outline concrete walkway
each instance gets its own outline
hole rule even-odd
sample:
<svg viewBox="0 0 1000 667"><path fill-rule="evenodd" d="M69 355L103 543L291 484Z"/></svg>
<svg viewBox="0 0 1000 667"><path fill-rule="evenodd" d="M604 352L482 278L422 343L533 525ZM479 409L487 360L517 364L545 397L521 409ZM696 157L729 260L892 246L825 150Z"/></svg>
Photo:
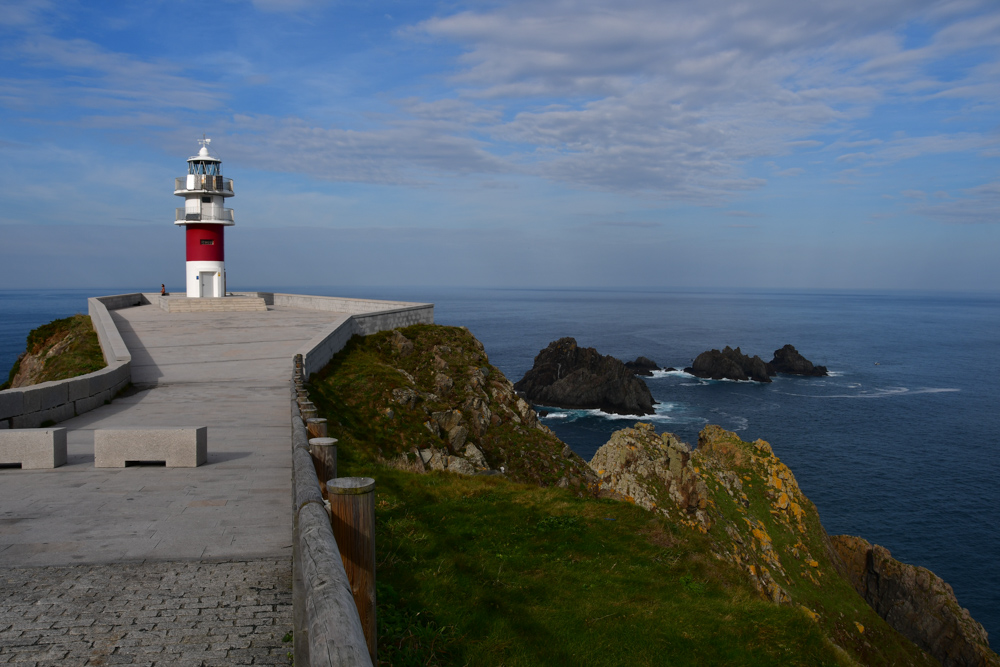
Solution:
<svg viewBox="0 0 1000 667"><path fill-rule="evenodd" d="M187 561L250 561L261 558L281 570L290 570L292 519L290 504L290 416L288 384L293 354L316 334L348 316L334 313L270 307L266 313L167 313L153 305L113 311L113 317L132 355L133 394L59 425L69 428L68 465L52 470L0 469L0 564L3 568ZM184 426L208 426L208 464L192 469L139 466L116 469L94 469L93 429L112 426ZM6 626L0 614L0 664L10 655L5 643L17 629ZM10 577L0 580L0 594L15 602L20 593ZM142 576L134 579L141 589ZM271 573L280 580L284 572Z"/></svg>

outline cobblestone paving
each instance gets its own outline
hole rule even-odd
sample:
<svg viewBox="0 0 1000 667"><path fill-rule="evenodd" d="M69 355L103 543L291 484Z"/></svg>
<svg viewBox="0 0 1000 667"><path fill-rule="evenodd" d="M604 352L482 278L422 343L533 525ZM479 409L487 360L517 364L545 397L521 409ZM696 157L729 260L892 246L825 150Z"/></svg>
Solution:
<svg viewBox="0 0 1000 667"><path fill-rule="evenodd" d="M292 628L291 559L264 559L239 562L157 562L4 569L0 573L0 664L55 665L290 665L291 642L282 641Z"/></svg>

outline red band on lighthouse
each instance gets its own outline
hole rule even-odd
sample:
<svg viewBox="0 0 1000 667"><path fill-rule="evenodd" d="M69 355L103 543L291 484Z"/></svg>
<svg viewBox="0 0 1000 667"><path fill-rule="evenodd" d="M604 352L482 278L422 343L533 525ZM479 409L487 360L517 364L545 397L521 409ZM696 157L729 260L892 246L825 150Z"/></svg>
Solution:
<svg viewBox="0 0 1000 667"><path fill-rule="evenodd" d="M186 247L187 261L224 261L224 226L216 224L186 224Z"/></svg>

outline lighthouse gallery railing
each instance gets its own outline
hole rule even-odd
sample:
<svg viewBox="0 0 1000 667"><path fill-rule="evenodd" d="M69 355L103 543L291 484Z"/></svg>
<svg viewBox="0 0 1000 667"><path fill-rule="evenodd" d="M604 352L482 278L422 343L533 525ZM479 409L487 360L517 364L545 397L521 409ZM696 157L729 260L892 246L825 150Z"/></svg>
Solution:
<svg viewBox="0 0 1000 667"><path fill-rule="evenodd" d="M182 221L227 222L234 223L234 213L233 209L221 209L213 207L207 207L199 212L187 212L184 207L175 208L175 221Z"/></svg>
<svg viewBox="0 0 1000 667"><path fill-rule="evenodd" d="M200 190L233 194L233 180L221 176L198 174L190 174L184 177L175 178L175 191L196 191Z"/></svg>

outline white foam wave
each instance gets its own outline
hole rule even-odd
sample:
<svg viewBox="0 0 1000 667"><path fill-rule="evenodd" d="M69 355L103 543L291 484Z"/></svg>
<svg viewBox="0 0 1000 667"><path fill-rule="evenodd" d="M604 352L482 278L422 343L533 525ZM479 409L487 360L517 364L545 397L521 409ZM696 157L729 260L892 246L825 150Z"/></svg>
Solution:
<svg viewBox="0 0 1000 667"><path fill-rule="evenodd" d="M654 405L654 415L624 415L604 412L598 409L578 409L574 410L539 406L538 410L548 411L547 416L539 418L544 421L549 420L565 420L569 422L588 417L613 421L625 420L634 422L638 421L649 422L673 422L678 419L670 413L677 408L677 404L667 402Z"/></svg>
<svg viewBox="0 0 1000 667"><path fill-rule="evenodd" d="M667 377L676 377L693 378L694 376L682 370L675 370L671 371L661 370L653 370L651 378L657 379Z"/></svg>

